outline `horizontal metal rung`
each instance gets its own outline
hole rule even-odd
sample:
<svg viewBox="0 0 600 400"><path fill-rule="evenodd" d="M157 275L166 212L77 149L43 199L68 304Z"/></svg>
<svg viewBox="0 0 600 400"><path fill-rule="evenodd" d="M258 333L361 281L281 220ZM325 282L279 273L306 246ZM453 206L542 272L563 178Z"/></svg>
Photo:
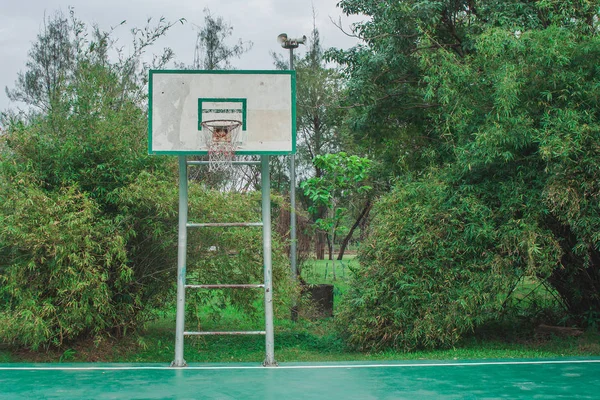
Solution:
<svg viewBox="0 0 600 400"><path fill-rule="evenodd" d="M189 228L206 227L256 227L263 226L263 222L258 222L254 223L188 223L185 225Z"/></svg>
<svg viewBox="0 0 600 400"><path fill-rule="evenodd" d="M261 161L232 161L231 164L234 165L261 165ZM210 161L206 161L188 160L190 161L186 161L187 165L210 165L211 163Z"/></svg>
<svg viewBox="0 0 600 400"><path fill-rule="evenodd" d="M188 331L183 333L183 334L188 336L197 335L264 335L267 333L264 331L206 331L194 332Z"/></svg>
<svg viewBox="0 0 600 400"><path fill-rule="evenodd" d="M225 288L263 288L266 286L263 284L212 284L198 285L190 284L184 286L187 288L202 289Z"/></svg>

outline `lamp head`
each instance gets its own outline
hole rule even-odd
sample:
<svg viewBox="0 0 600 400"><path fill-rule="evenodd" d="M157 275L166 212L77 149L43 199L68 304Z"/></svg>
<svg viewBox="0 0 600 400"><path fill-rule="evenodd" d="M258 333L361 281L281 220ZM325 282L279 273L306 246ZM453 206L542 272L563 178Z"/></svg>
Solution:
<svg viewBox="0 0 600 400"><path fill-rule="evenodd" d="M288 37L286 33L280 33L282 34L278 35L277 40L278 43L283 46L284 44L288 39Z"/></svg>
<svg viewBox="0 0 600 400"><path fill-rule="evenodd" d="M307 39L305 35L300 38L288 38L287 34L283 33L277 37L278 43L284 48L288 49L292 49L296 48L301 44L305 44L306 40Z"/></svg>

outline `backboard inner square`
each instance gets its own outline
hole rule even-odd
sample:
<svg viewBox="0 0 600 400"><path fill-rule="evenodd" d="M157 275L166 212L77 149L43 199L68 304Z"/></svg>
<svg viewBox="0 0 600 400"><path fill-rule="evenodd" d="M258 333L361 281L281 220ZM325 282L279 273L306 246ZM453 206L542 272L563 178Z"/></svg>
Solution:
<svg viewBox="0 0 600 400"><path fill-rule="evenodd" d="M225 98L221 99L211 98L198 98L198 130L202 130L202 121L219 120L234 120L242 123L241 130L246 132L247 99L233 99Z"/></svg>

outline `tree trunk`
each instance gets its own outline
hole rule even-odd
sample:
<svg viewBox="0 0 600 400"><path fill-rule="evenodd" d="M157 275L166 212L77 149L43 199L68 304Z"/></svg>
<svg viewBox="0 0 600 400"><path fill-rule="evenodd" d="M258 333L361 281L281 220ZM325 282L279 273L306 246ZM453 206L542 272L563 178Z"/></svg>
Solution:
<svg viewBox="0 0 600 400"><path fill-rule="evenodd" d="M325 260L325 253L326 239L327 235L325 232L317 231L315 239L316 239L315 245L316 259L319 260ZM318 208L318 213L314 216L315 220L321 219L325 217L327 213L327 208L322 206Z"/></svg>
<svg viewBox="0 0 600 400"><path fill-rule="evenodd" d="M325 258L325 253L326 241L325 237L326 235L322 232L318 231L316 234L315 239L315 247L316 259L319 260L324 260Z"/></svg>
<svg viewBox="0 0 600 400"><path fill-rule="evenodd" d="M371 199L368 199L360 213L355 222L348 233L343 240L340 247L337 259L342 260L346 248L354 233L355 229L359 226L361 222L369 213L372 207Z"/></svg>

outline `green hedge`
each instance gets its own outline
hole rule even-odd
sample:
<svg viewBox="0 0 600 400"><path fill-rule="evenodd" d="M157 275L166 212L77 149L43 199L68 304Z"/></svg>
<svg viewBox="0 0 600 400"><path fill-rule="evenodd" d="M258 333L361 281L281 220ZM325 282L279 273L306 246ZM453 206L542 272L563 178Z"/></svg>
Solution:
<svg viewBox="0 0 600 400"><path fill-rule="evenodd" d="M535 226L522 221L510 221L500 226L495 219L494 210L488 207L473 193L458 192L447 184L430 177L421 181L405 181L376 204L369 234L359 253L360 267L354 270L351 288L346 296L339 317L340 326L350 344L364 350L377 350L388 347L405 350L452 346L475 327L498 316L509 291L524 274L530 273L523 257L539 245L548 249L548 260L558 256L559 252L548 237ZM549 262L542 265L554 265Z"/></svg>

